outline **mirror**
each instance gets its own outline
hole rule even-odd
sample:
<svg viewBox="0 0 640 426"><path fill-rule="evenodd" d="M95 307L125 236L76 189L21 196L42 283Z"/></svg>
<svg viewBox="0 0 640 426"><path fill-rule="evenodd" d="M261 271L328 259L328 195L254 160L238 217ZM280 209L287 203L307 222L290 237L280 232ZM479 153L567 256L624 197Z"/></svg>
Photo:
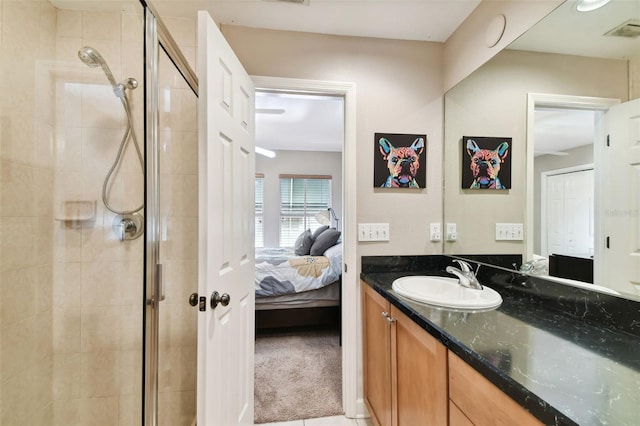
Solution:
<svg viewBox="0 0 640 426"><path fill-rule="evenodd" d="M456 224L456 241L444 241L444 254L521 254L524 261L532 260L535 254L546 258L552 253L594 262L594 285L588 283L588 289L610 288L630 298L640 299L640 278L636 285L621 279L614 273L628 260L620 261L625 256L634 255L635 274L640 274L639 251L633 249L612 259L606 246L606 237L616 232L618 245L626 247L640 242L640 231L636 182L623 182L625 196L632 204L621 210L627 216L623 220L605 208L619 189L609 182L618 167L611 165L609 152L604 150L606 140L605 115L616 108L614 104L640 98L640 1L613 0L600 9L584 13L576 11L576 1L567 1L497 55L445 94L444 203L444 228L449 223ZM511 187L505 190L464 188L462 184L462 169L470 167L471 155L462 142L462 138L489 137L509 141ZM552 178L562 170L566 172L584 172L585 185L580 191L587 193L578 201L571 201L565 211L580 210L579 216L560 211L558 201L542 201L542 195L551 200L549 188L557 182ZM575 235L582 238L579 245L570 237L565 238L570 244L552 245L551 231L560 227L553 217L568 216L574 221L563 228L577 228ZM586 123L563 134L574 118ZM576 194L574 181L562 185L569 194ZM636 122L634 131L640 133L640 125ZM540 188L544 177L547 189ZM545 139L552 144L540 145ZM635 109L640 117L640 106Z"/></svg>

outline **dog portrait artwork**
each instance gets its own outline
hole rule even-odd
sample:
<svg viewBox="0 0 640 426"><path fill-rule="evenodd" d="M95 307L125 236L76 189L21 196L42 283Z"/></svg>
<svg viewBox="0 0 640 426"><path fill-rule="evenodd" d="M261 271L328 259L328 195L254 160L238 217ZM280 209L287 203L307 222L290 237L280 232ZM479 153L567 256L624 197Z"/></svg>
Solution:
<svg viewBox="0 0 640 426"><path fill-rule="evenodd" d="M374 138L377 150L376 159L374 167L374 186L384 188L424 188L426 184L426 135L400 134L390 134L376 133Z"/></svg>
<svg viewBox="0 0 640 426"><path fill-rule="evenodd" d="M463 162L462 189L494 189L499 190L510 189L511 185L511 163L509 154L511 149L511 138L477 137L463 137Z"/></svg>

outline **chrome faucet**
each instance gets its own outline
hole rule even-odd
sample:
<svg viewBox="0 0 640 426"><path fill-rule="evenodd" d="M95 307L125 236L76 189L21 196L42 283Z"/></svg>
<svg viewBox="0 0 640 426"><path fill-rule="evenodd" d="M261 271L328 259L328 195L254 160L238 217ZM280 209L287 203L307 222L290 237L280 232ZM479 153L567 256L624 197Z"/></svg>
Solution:
<svg viewBox="0 0 640 426"><path fill-rule="evenodd" d="M456 262L460 265L460 269L453 266L447 266L445 270L448 273L456 275L459 279L459 284L465 287L481 290L483 289L482 285L478 281L474 273L471 269L471 266L466 262L458 259L454 259L454 262Z"/></svg>

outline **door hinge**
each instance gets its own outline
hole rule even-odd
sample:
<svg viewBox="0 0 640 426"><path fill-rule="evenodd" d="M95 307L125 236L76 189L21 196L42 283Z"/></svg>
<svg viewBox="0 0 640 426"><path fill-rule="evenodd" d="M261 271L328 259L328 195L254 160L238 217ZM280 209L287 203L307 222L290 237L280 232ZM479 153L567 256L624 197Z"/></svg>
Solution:
<svg viewBox="0 0 640 426"><path fill-rule="evenodd" d="M344 264L344 272L347 273L348 271L348 269L347 264Z"/></svg>
<svg viewBox="0 0 640 426"><path fill-rule="evenodd" d="M609 147L610 145L610 135L607 135L606 138L606 146Z"/></svg>
<svg viewBox="0 0 640 426"><path fill-rule="evenodd" d="M606 238L606 248L609 249L610 247L610 238L608 235Z"/></svg>

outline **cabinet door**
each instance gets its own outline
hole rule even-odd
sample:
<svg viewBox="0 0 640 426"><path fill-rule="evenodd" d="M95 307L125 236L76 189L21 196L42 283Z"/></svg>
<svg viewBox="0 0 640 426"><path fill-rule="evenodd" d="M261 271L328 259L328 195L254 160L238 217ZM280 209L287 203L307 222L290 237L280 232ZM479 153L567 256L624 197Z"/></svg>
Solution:
<svg viewBox="0 0 640 426"><path fill-rule="evenodd" d="M391 314L396 321L392 330L391 343L392 353L391 357L392 367L392 398L392 405L397 417L397 426L436 425L446 425L448 408L447 375L447 349L432 336L392 305Z"/></svg>
<svg viewBox="0 0 640 426"><path fill-rule="evenodd" d="M449 401L449 426L475 426L458 407L451 401Z"/></svg>
<svg viewBox="0 0 640 426"><path fill-rule="evenodd" d="M537 426L543 424L536 418L474 369L453 353L449 352L449 397L461 411L476 425L484 425L507 426L515 425L524 426Z"/></svg>
<svg viewBox="0 0 640 426"><path fill-rule="evenodd" d="M360 283L363 289L362 296L363 318L363 365L365 402L376 424L382 426L392 426L391 395L390 326L386 318L382 316L383 312L389 313L389 302L364 283Z"/></svg>

